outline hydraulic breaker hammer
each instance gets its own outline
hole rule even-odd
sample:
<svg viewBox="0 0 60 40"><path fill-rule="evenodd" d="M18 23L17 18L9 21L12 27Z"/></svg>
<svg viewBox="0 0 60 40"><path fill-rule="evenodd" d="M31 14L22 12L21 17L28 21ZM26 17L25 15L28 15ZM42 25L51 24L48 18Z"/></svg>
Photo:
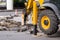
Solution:
<svg viewBox="0 0 60 40"><path fill-rule="evenodd" d="M32 23L34 26L34 32L33 30L35 36L36 34L37 36L37 27L38 15L38 10L37 6L36 1L33 1L33 8L32 19Z"/></svg>

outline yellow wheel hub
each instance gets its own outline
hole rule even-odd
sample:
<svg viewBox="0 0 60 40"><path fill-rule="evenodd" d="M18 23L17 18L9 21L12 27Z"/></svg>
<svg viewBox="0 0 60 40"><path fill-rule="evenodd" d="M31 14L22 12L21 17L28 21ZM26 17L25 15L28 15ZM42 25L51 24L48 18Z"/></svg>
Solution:
<svg viewBox="0 0 60 40"><path fill-rule="evenodd" d="M41 22L42 28L46 30L49 29L50 25L50 18L49 20L48 16L43 16L41 20Z"/></svg>

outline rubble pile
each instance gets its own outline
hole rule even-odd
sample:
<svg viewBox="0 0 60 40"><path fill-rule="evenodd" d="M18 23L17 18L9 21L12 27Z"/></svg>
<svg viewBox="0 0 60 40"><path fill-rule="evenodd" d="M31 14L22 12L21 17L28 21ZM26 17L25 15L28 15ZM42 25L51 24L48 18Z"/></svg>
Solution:
<svg viewBox="0 0 60 40"><path fill-rule="evenodd" d="M3 17L5 18L0 18L0 29L4 28L4 29L13 28L11 27L16 27L20 28L21 26L21 22L14 21L14 20L7 19L7 17ZM9 30L10 30L11 29L9 29Z"/></svg>
<svg viewBox="0 0 60 40"><path fill-rule="evenodd" d="M5 31L3 30L12 31L10 30L14 31L12 29L17 30L15 31L22 32L28 30L30 31L33 25L28 24L26 25L21 25L21 22L18 22L10 19L14 17L0 17L0 30L1 30ZM16 29L14 29L14 28L15 28Z"/></svg>
<svg viewBox="0 0 60 40"><path fill-rule="evenodd" d="M9 27L17 26L17 27L21 25L21 23L19 22L17 22L13 20L3 20L0 22L0 26L4 26Z"/></svg>

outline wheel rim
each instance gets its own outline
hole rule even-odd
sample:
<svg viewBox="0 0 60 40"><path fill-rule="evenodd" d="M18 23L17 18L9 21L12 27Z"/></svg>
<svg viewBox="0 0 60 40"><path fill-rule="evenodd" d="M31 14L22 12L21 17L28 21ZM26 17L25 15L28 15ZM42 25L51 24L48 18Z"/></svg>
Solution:
<svg viewBox="0 0 60 40"><path fill-rule="evenodd" d="M50 20L48 16L44 16L41 18L41 22L42 28L46 30L49 29L50 25Z"/></svg>

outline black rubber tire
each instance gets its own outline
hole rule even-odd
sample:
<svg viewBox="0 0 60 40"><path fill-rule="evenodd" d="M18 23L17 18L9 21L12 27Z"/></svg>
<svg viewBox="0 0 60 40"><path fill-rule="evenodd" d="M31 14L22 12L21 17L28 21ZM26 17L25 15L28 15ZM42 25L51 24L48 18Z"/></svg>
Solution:
<svg viewBox="0 0 60 40"><path fill-rule="evenodd" d="M52 10L47 9L45 10L44 10L40 12L38 20L40 20L39 23L39 27L41 31L48 35L51 35L57 32L58 28L58 21L57 23L58 19L55 14ZM43 29L42 25L41 24L41 18L45 15L46 17L47 15L50 20L50 26L47 30Z"/></svg>

